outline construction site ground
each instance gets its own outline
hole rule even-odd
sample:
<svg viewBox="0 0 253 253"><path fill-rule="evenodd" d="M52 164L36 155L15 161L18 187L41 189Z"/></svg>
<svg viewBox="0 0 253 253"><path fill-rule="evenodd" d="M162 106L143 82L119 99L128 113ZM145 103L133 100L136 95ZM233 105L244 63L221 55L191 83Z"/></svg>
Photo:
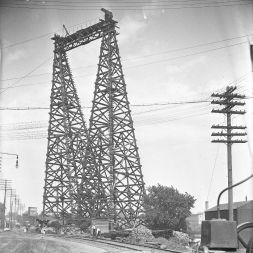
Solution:
<svg viewBox="0 0 253 253"><path fill-rule="evenodd" d="M48 235L44 235L35 233L24 233L22 229L17 229L10 231L6 231L0 232L0 253L59 253L120 253L127 253L140 252L144 253L166 252L162 250L152 249L148 249L145 247L135 246L131 249L122 247L115 245L110 245L101 243L97 241L75 241L70 239L53 237Z"/></svg>

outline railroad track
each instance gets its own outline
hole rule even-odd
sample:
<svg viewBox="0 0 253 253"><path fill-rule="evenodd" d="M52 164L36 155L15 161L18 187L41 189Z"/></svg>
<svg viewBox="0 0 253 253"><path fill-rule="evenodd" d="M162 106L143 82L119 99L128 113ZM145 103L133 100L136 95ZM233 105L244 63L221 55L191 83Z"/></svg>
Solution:
<svg viewBox="0 0 253 253"><path fill-rule="evenodd" d="M79 235L60 235L50 234L46 234L46 236L59 238L72 240L77 241L82 241L91 242L96 244L112 246L135 251L143 251L143 248L155 249L157 253L158 252L163 252L180 253L184 253L181 251L174 250L168 249L159 249L159 244L148 245L146 244L132 244L124 242L117 241L113 241L106 239L94 239L87 237L86 237Z"/></svg>

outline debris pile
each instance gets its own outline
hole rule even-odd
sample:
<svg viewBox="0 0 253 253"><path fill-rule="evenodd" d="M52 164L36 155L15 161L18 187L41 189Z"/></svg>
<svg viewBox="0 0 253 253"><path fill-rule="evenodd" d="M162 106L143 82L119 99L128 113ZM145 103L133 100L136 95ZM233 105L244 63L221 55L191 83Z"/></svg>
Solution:
<svg viewBox="0 0 253 253"><path fill-rule="evenodd" d="M166 229L164 230L152 230L152 235L156 238L160 237L164 237L164 238L168 239L173 236L173 230L171 229Z"/></svg>
<svg viewBox="0 0 253 253"><path fill-rule="evenodd" d="M181 232L177 231L173 231L173 238L177 243L181 245L188 246L190 241L191 241L191 239L188 234Z"/></svg>
<svg viewBox="0 0 253 253"><path fill-rule="evenodd" d="M183 251L183 252L187 251L191 251L191 248L189 247L189 243L191 240L188 235L189 234L182 233L184 232L173 231L173 236L172 236L168 239L161 237L156 238L155 241L156 242L160 242L161 246L163 246L163 249L167 249L179 251Z"/></svg>
<svg viewBox="0 0 253 253"><path fill-rule="evenodd" d="M66 225L62 228L62 232L65 234L70 235L82 234L83 233L80 228L76 226L73 224L68 224L70 225Z"/></svg>
<svg viewBox="0 0 253 253"><path fill-rule="evenodd" d="M178 243L178 239L177 241L174 237L169 238L171 239L162 238L164 237L159 237L155 239L156 244L157 243L161 243L160 244L162 247L159 248L173 250L177 251L181 251L184 252L189 251L187 246L182 245Z"/></svg>
<svg viewBox="0 0 253 253"><path fill-rule="evenodd" d="M153 241L155 239L153 235L151 230L142 225L141 225L136 228L133 228L130 234L126 239L129 243L144 243L148 241Z"/></svg>

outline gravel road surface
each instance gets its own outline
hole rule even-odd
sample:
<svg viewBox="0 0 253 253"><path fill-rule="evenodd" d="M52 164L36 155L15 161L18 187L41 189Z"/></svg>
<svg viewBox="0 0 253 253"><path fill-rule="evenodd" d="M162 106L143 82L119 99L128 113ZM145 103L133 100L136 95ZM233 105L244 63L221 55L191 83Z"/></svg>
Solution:
<svg viewBox="0 0 253 253"><path fill-rule="evenodd" d="M123 250L116 247L112 247L107 245L103 246L94 244L93 246L91 242L74 242L67 240L45 236L41 234L29 233L25 233L21 230L14 230L12 231L6 231L0 233L0 253L119 253L119 252L123 253L153 252L151 251L135 251Z"/></svg>

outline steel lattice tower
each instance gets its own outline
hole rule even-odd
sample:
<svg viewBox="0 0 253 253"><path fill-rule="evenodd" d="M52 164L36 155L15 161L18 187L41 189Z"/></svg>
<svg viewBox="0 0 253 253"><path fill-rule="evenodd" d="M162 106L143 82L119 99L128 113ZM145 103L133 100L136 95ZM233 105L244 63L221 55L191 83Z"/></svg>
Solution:
<svg viewBox="0 0 253 253"><path fill-rule="evenodd" d="M142 212L142 202L145 191L137 145L133 126L133 122L130 111L125 82L121 64L116 36L115 26L110 31L103 34L98 67L97 78L95 84L95 88L92 111L91 114L89 131L91 140L92 150L96 157L97 167L97 173L100 177L100 183L105 194L110 197L105 205L100 201L104 198L97 198L96 208L97 212L96 215L111 214L116 219L123 217L127 224L133 225L139 213Z"/></svg>
<svg viewBox="0 0 253 253"><path fill-rule="evenodd" d="M70 214L75 214L77 210L76 203L78 187L82 179L83 173L84 157L84 151L87 144L87 130L76 90L67 59L66 52L55 50L53 69L53 76L51 96L50 116L48 134L48 144L46 164L46 173L43 203L43 210L45 214L53 214L58 217L65 217L70 218Z"/></svg>
<svg viewBox="0 0 253 253"><path fill-rule="evenodd" d="M84 217L111 217L124 220L127 225L132 226L142 211L142 202L145 191L140 162L129 105L116 36L117 34L115 28L117 22L112 19L112 12L102 9L105 13L105 19L96 24L65 37L61 37L57 35L53 38L55 42L52 89L51 98L50 117L48 135L48 145L46 165L46 173L43 203L44 214L52 214L62 217L72 214ZM102 38L98 69L89 129L87 130L75 87L67 59L66 52L100 38Z"/></svg>

